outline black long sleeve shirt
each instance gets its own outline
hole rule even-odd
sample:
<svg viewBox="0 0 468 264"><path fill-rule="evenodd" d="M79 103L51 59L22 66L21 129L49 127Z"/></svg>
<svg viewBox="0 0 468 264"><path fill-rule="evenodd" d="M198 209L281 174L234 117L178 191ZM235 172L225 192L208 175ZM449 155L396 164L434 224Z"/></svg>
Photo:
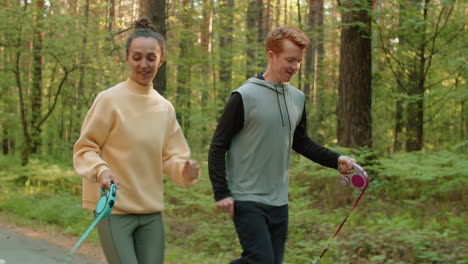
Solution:
<svg viewBox="0 0 468 264"><path fill-rule="evenodd" d="M209 169L209 175L213 188L216 202L217 201L231 196L226 177L225 157L234 136L243 128L244 120L244 111L242 97L239 93L233 92L225 107L214 134L210 145L208 161ZM338 157L341 155L311 140L307 134L306 114L305 105L300 122L294 131L292 149L311 160L327 167L333 168L337 168Z"/></svg>

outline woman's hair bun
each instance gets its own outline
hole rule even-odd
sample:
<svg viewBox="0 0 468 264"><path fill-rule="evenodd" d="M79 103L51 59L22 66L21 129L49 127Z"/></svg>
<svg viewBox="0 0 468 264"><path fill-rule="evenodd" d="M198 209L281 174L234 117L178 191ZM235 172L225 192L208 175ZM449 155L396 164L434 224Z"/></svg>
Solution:
<svg viewBox="0 0 468 264"><path fill-rule="evenodd" d="M134 29L144 29L149 30L155 32L157 32L156 26L152 23L150 19L146 17L142 17L136 21L135 20Z"/></svg>

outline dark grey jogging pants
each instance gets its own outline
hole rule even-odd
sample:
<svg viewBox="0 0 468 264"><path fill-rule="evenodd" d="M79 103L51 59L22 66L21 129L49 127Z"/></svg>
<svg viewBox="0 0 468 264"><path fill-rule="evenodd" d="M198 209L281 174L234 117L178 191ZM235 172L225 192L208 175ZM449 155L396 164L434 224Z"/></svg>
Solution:
<svg viewBox="0 0 468 264"><path fill-rule="evenodd" d="M281 264L283 259L288 229L288 205L280 206L271 206L259 203L253 202L235 201L234 222L238 237L243 250L241 258L234 260L229 264Z"/></svg>

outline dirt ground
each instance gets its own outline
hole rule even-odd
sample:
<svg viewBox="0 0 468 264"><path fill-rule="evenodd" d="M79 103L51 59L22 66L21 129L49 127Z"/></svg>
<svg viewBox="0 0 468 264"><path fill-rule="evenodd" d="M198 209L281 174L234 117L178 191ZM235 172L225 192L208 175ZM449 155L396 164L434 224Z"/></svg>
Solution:
<svg viewBox="0 0 468 264"><path fill-rule="evenodd" d="M39 229L31 227L20 226L8 220L4 217L0 216L0 227L25 236L45 241L54 246L65 249L68 252L74 245L78 241L79 237L68 236L61 233L57 230L52 228ZM98 260L105 263L105 259L104 255L100 246L90 243L85 240L77 250L76 252L84 255Z"/></svg>

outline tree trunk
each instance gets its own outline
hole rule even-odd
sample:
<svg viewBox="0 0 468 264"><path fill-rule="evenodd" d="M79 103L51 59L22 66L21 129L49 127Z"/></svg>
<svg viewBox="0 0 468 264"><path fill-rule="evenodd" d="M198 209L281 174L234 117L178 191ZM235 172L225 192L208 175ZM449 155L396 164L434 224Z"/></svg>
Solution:
<svg viewBox="0 0 468 264"><path fill-rule="evenodd" d="M233 54L232 46L234 13L234 0L226 0L221 2L220 17L222 20L220 29L223 33L220 37L219 47L220 57L219 77L221 82L219 87L218 94L218 100L225 103L227 99L232 88L231 85L232 76Z"/></svg>
<svg viewBox="0 0 468 264"><path fill-rule="evenodd" d="M369 12L371 5L371 1L367 1L360 3L355 3L355 1L347 0L342 2L342 29L340 55L339 96L338 111L338 128L337 133L339 145L352 148L364 146L372 146L371 93L371 23Z"/></svg>
<svg viewBox="0 0 468 264"><path fill-rule="evenodd" d="M42 69L43 59L42 55L43 45L43 41L42 24L44 8L44 0L40 0L36 2L35 23L32 49L33 55L32 89L31 92L31 137L32 141L31 150L32 153L38 153L40 148L41 142L41 128L38 123L40 122L42 107Z"/></svg>
<svg viewBox="0 0 468 264"><path fill-rule="evenodd" d="M311 42L310 46L305 55L305 68L304 66L305 78L303 88L306 98L306 102L309 102L312 97L312 108L309 108L309 113L311 113L311 127L310 125L311 136L316 140L320 142L321 140L318 133L321 129L321 123L323 119L324 102L322 98L323 94L322 72L322 68L324 56L324 45L323 40L324 36L323 27L323 13L324 5L323 0L309 0L309 12L307 18L307 34ZM321 91L318 90L322 87Z"/></svg>
<svg viewBox="0 0 468 264"><path fill-rule="evenodd" d="M213 9L213 0L205 0L203 1L202 12L202 24L200 28L200 46L203 52L207 54L211 51L212 36L212 32L211 25L212 27ZM206 60L202 62L206 65L208 65L208 61Z"/></svg>
<svg viewBox="0 0 468 264"><path fill-rule="evenodd" d="M263 34L262 39L265 40L270 30L270 20L271 4L271 0L266 0L265 7L263 10L263 27L262 25L263 30Z"/></svg>
<svg viewBox="0 0 468 264"><path fill-rule="evenodd" d="M4 155L8 155L10 152L10 148L9 143L10 141L9 132L8 128L4 125L2 127L2 154Z"/></svg>
<svg viewBox="0 0 468 264"><path fill-rule="evenodd" d="M204 0L202 7L202 23L200 27L200 35L199 39L201 51L199 55L201 67L200 68L201 72L197 75L200 82L203 87L200 92L201 92L201 105L206 107L210 96L209 92L212 88L211 85L213 85L213 58L212 54L213 48L213 34L214 4L213 0Z"/></svg>
<svg viewBox="0 0 468 264"><path fill-rule="evenodd" d="M407 107L407 122L406 127L407 131L406 144L406 150L408 152L421 150L423 147L424 101L425 83L425 74L426 58L425 51L427 43L426 42L426 29L425 22L427 21L428 5L429 0L418 0L414 1L414 6L420 6L422 1L423 15L423 25L415 29L418 34L415 39L415 43L418 48L417 53L417 57L414 58L414 64L411 70L410 79L408 87L408 95L411 97Z"/></svg>
<svg viewBox="0 0 468 264"><path fill-rule="evenodd" d="M275 23L275 27L278 27L280 24L281 7L281 0L277 0L276 3L276 12Z"/></svg>
<svg viewBox="0 0 468 264"><path fill-rule="evenodd" d="M465 99L462 99L461 104L461 125L461 135L462 141L467 141L468 139L468 106Z"/></svg>
<svg viewBox="0 0 468 264"><path fill-rule="evenodd" d="M395 120L394 137L393 148L395 152L402 150L402 144L401 135L403 131L404 123L404 114L403 101L400 96L404 94L405 90L404 83L404 74L399 66L395 77L397 81L397 98L395 104ZM399 25L398 32L401 33L403 29L402 23L405 18L403 14L405 6L402 2L399 5ZM398 49L404 49L403 41L398 41ZM400 33L397 39L401 40L404 38Z"/></svg>
<svg viewBox="0 0 468 264"><path fill-rule="evenodd" d="M158 28L158 32L166 38L166 0L148 0L148 15L151 20ZM167 76L166 61L160 67L153 81L153 88L163 95L165 94L167 85Z"/></svg>
<svg viewBox="0 0 468 264"><path fill-rule="evenodd" d="M309 3L308 28L307 32L311 42L309 49L306 52L305 67L305 82L303 87L307 101L311 96L315 105L317 102L317 87L319 83L318 79L320 76L319 72L323 59L324 52L323 35L323 0L310 0Z"/></svg>
<svg viewBox="0 0 468 264"><path fill-rule="evenodd" d="M395 120L394 137L393 148L395 152L402 150L402 144L401 135L403 130L404 122L404 112L403 103L401 98L397 98L395 104ZM401 95L404 93L404 89L401 83L399 81L397 84L397 96ZM400 73L398 73L399 76L403 75Z"/></svg>
<svg viewBox="0 0 468 264"><path fill-rule="evenodd" d="M288 6L289 2L290 1L286 0L284 2L284 23L287 24L289 23L288 18Z"/></svg>
<svg viewBox="0 0 468 264"><path fill-rule="evenodd" d="M265 54L264 45L262 45L264 42L264 36L269 32L266 32L265 24L264 19L265 21L265 10L263 2L263 0L257 0L257 15L256 26L257 30L256 43L255 47L256 49L255 53L256 57L256 68L254 74L257 74L259 70L265 68L266 64L266 58Z"/></svg>
<svg viewBox="0 0 468 264"><path fill-rule="evenodd" d="M84 91L86 71L84 64L87 59L86 50L87 50L88 34L84 34L82 42L82 51L80 55L81 59L79 70L79 77L77 93L77 102L76 100L77 106L77 120L81 120L81 113L80 108L82 105L82 99L84 95ZM88 32L89 16L89 0L85 0L84 11L84 23L83 27L86 32ZM73 129L72 134L73 132L72 138L77 138L79 135L80 129ZM77 135L73 134L77 133Z"/></svg>
<svg viewBox="0 0 468 264"><path fill-rule="evenodd" d="M108 32L113 32L115 29L115 0L109 0L109 11Z"/></svg>
<svg viewBox="0 0 468 264"><path fill-rule="evenodd" d="M259 59L258 44L259 40L259 36L262 36L262 26L263 4L263 0L254 0L249 2L247 13L247 33L246 64L246 79L255 76L257 69L258 65L260 64Z"/></svg>
<svg viewBox="0 0 468 264"><path fill-rule="evenodd" d="M19 106L20 116L23 138L23 144L21 148L21 163L23 166L28 163L31 152L31 140L28 121L26 106L25 93L23 85L21 78L21 74L22 66L21 68L22 53L21 44L23 40L22 37L23 29L23 25L24 24L20 23L16 41L16 46L14 58L14 70L15 82L18 90ZM23 12L27 13L28 4L26 1L23 8Z"/></svg>
<svg viewBox="0 0 468 264"><path fill-rule="evenodd" d="M190 81L191 69L191 63L189 59L191 43L191 32L190 5L190 0L181 0L181 7L182 11L179 18L180 22L183 27L179 36L179 56L177 68L177 109L176 109L179 121L187 136L190 125L188 116L190 111L190 103L191 91L188 86Z"/></svg>
<svg viewBox="0 0 468 264"><path fill-rule="evenodd" d="M2 136L0 145L1 143L2 155L6 155L10 154L10 142L11 138L10 137L11 133L9 128L11 127L7 118L1 118L0 127ZM12 105L6 97L10 94L10 87L2 83L0 86L0 102L2 106L1 110L5 113L12 112L16 112L16 106L14 106L12 110ZM6 65L10 65L11 63L8 56L7 56L4 48L0 43L0 58L2 58L0 64L2 68ZM6 38L4 36L0 36L0 42L3 43ZM6 7L6 5L4 6L1 7Z"/></svg>

